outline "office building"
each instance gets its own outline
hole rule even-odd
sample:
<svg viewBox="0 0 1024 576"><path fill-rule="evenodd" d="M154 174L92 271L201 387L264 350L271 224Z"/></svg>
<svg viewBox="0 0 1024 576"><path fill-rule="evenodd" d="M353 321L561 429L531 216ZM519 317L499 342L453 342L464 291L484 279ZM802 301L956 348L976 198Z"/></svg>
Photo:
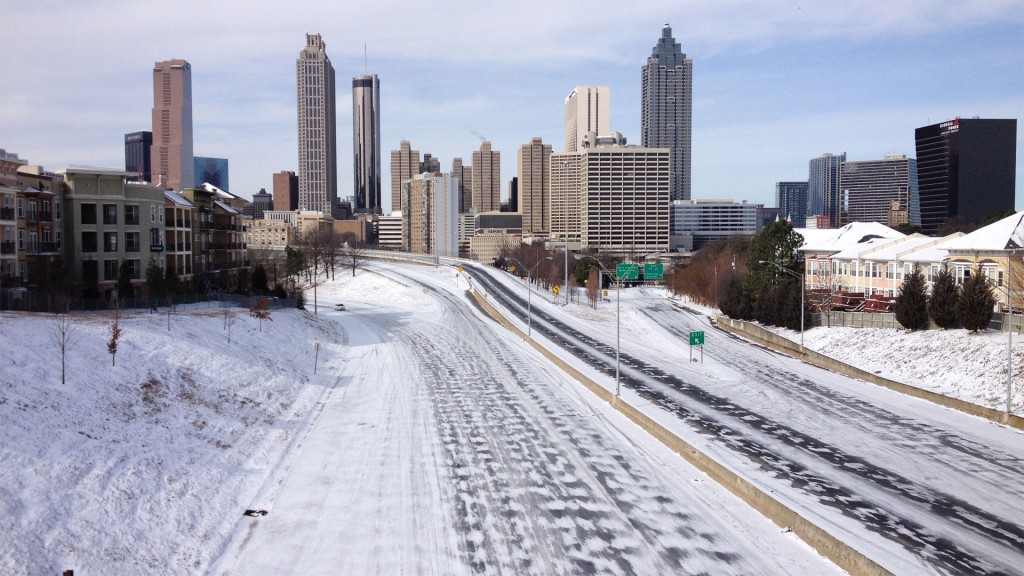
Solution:
<svg viewBox="0 0 1024 576"><path fill-rule="evenodd" d="M500 211L500 190L501 186L500 167L500 152L492 150L491 141L483 141L479 150L472 153L472 209L479 212Z"/></svg>
<svg viewBox="0 0 1024 576"><path fill-rule="evenodd" d="M781 217L790 221L794 227L801 228L805 227L808 204L809 185L807 181L776 182L775 200Z"/></svg>
<svg viewBox="0 0 1024 576"><path fill-rule="evenodd" d="M195 178L193 187L201 186L205 183L210 184L222 190L230 190L229 179L229 163L228 159L220 158L202 157L196 156L194 159L194 172Z"/></svg>
<svg viewBox="0 0 1024 576"><path fill-rule="evenodd" d="M842 163L846 161L846 152L838 155L826 153L809 161L808 196L808 209L807 216L827 216L830 227L838 229L841 216L840 212L842 201L840 183L840 168Z"/></svg>
<svg viewBox="0 0 1024 576"><path fill-rule="evenodd" d="M293 211L298 209L298 177L293 171L282 171L273 175L272 183L273 195L273 211Z"/></svg>
<svg viewBox="0 0 1024 576"><path fill-rule="evenodd" d="M409 141L403 140L400 144L400 149L391 151L391 212L401 211L401 198L403 182L410 179L420 171L420 153L416 150L412 150Z"/></svg>
<svg viewBox="0 0 1024 576"><path fill-rule="evenodd" d="M874 222L885 224L889 222L893 203L897 202L901 210L907 211L909 223L915 226L920 226L920 209L918 193L917 168L916 161L903 155L888 155L882 160L856 161L846 161L841 164L840 175L842 198L840 226L852 222Z"/></svg>
<svg viewBox="0 0 1024 576"><path fill-rule="evenodd" d="M266 211L270 211L274 209L273 204L273 195L262 189L253 195L253 200L247 204L242 208L241 213L256 220L263 218Z"/></svg>
<svg viewBox="0 0 1024 576"><path fill-rule="evenodd" d="M671 233L673 248L682 251L697 251L709 242L726 239L736 235L754 236L758 229L758 210L763 206L740 201L717 199L672 201Z"/></svg>
<svg viewBox="0 0 1024 576"><path fill-rule="evenodd" d="M124 138L125 150L125 171L135 174L138 179L147 182L153 182L152 175L152 151L153 133L148 130L125 134Z"/></svg>
<svg viewBox="0 0 1024 576"><path fill-rule="evenodd" d="M156 63L153 72L154 105L152 111L152 132L151 159L152 181L167 189L178 190L191 186L194 181L191 67L186 60L176 59Z"/></svg>
<svg viewBox="0 0 1024 576"><path fill-rule="evenodd" d="M502 212L519 212L520 207L519 186L519 180L518 176L513 176L508 183L508 198L507 202L502 202Z"/></svg>
<svg viewBox="0 0 1024 576"><path fill-rule="evenodd" d="M641 146L651 148L668 148L671 152L672 200L685 200L691 198L692 92L692 60L688 59L672 36L671 26L665 24L662 34L642 70L642 91Z"/></svg>
<svg viewBox="0 0 1024 576"><path fill-rule="evenodd" d="M456 158L453 160L451 176L456 180L458 199L458 210L460 214L469 212L472 204L471 184L472 166L464 166L462 158Z"/></svg>
<svg viewBox="0 0 1024 576"><path fill-rule="evenodd" d="M352 82L353 118L354 185L353 192L353 208L356 213L381 214L381 171L379 83L377 74L354 77Z"/></svg>
<svg viewBox="0 0 1024 576"><path fill-rule="evenodd" d="M915 129L922 232L929 235L937 234L948 221L957 220L964 223L977 224L999 213L1015 210L1016 151L1017 119L967 119L959 118L953 120Z"/></svg>
<svg viewBox="0 0 1024 576"><path fill-rule="evenodd" d="M514 182L517 189L518 201L518 210L522 215L522 228L524 233L533 234L550 231L550 215L549 211L551 145L543 144L541 138L535 136L530 142L520 147L518 155L518 175Z"/></svg>
<svg viewBox="0 0 1024 576"><path fill-rule="evenodd" d="M440 159L432 156L430 153L424 153L422 161L420 163L419 173L426 173L435 174L441 172Z"/></svg>
<svg viewBox="0 0 1024 576"><path fill-rule="evenodd" d="M576 153L551 154L551 244L570 243L570 248L591 249L628 256L634 256L669 250L669 214L671 183L670 173L671 153L667 148L647 148L627 145L619 133L598 137L591 132L583 149Z"/></svg>
<svg viewBox="0 0 1024 576"><path fill-rule="evenodd" d="M564 152L574 152L581 148L584 136L592 131L601 134L610 133L610 88L606 86L584 86L575 88L565 100L565 145Z"/></svg>
<svg viewBox="0 0 1024 576"><path fill-rule="evenodd" d="M337 190L336 113L335 104L335 71L326 53L326 46L319 34L306 34L306 43L297 60L298 146L298 185L299 189L298 208L303 211L315 211L330 215L338 199Z"/></svg>
<svg viewBox="0 0 1024 576"><path fill-rule="evenodd" d="M459 232L456 191L452 178L447 174L434 174L422 173L402 183L402 239L406 251L445 257L456 257L460 254L458 248Z"/></svg>

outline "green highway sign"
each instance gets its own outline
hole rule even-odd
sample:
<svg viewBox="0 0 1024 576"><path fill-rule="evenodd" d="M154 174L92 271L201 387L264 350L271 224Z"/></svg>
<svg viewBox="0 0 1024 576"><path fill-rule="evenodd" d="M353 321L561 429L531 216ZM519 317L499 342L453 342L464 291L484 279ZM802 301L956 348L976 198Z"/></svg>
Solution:
<svg viewBox="0 0 1024 576"><path fill-rule="evenodd" d="M616 265L616 279L620 281L623 280L637 280L639 276L639 265L635 263L620 263Z"/></svg>
<svg viewBox="0 0 1024 576"><path fill-rule="evenodd" d="M646 281L658 281L663 280L663 264L659 263L646 263L644 266L644 270L643 274Z"/></svg>
<svg viewBox="0 0 1024 576"><path fill-rule="evenodd" d="M695 331L689 333L689 342L690 346L704 346L704 331Z"/></svg>

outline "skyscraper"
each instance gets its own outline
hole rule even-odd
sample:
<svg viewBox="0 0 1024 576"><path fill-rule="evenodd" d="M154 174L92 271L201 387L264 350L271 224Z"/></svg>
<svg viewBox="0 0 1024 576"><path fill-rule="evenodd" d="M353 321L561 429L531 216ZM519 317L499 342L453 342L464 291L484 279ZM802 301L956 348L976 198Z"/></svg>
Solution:
<svg viewBox="0 0 1024 576"><path fill-rule="evenodd" d="M471 184L472 166L464 166L462 158L454 158L453 160L451 176L456 179L458 202L458 209L459 215L470 211L472 203Z"/></svg>
<svg viewBox="0 0 1024 576"><path fill-rule="evenodd" d="M158 184L163 176L163 187L178 190L191 186L194 181L191 76L191 66L186 60L176 59L156 63L153 72L154 106L152 110L152 128L151 167L153 171L153 178Z"/></svg>
<svg viewBox="0 0 1024 576"><path fill-rule="evenodd" d="M642 70L642 97L641 142L644 147L670 149L671 161L671 199L684 200L691 198L692 88L692 60L687 59L680 46L673 37L670 25L665 23L662 34Z"/></svg>
<svg viewBox="0 0 1024 576"><path fill-rule="evenodd" d="M549 210L550 194L550 160L552 152L551 145L542 143L542 138L534 137L530 142L520 147L518 157L517 192L519 196L519 212L523 215L522 228L524 233L546 232L550 231L550 214Z"/></svg>
<svg viewBox="0 0 1024 576"><path fill-rule="evenodd" d="M228 159L220 158L202 157L196 156L194 159L194 180L193 187L197 187L207 183L226 191L230 191L229 178L229 163Z"/></svg>
<svg viewBox="0 0 1024 576"><path fill-rule="evenodd" d="M391 208L393 212L402 210L402 186L403 182L410 179L419 172L420 162L420 153L416 150L412 150L409 141L403 140L400 144L400 148L391 152Z"/></svg>
<svg viewBox="0 0 1024 576"><path fill-rule="evenodd" d="M828 216L831 228L839 228L841 199L840 178L840 166L846 159L846 152L839 155L826 153L809 161L808 196L808 211L807 216Z"/></svg>
<svg viewBox="0 0 1024 576"><path fill-rule="evenodd" d="M492 150L491 141L483 141L479 150L472 153L472 207L477 213L500 210L500 192L501 188L500 167L500 152Z"/></svg>
<svg viewBox="0 0 1024 576"><path fill-rule="evenodd" d="M808 193L809 185L807 181L793 181L789 182L776 182L776 205L779 209L781 217L791 221L794 227L801 228L805 227L808 203Z"/></svg>
<svg viewBox="0 0 1024 576"><path fill-rule="evenodd" d="M873 222L888 224L890 211L894 201L898 203L898 210L907 212L909 224L920 226L920 210L916 160L905 155L888 155L882 160L847 162L841 164L840 186L844 200L843 209L839 212L844 215L839 225L844 225L851 222Z"/></svg>
<svg viewBox="0 0 1024 576"><path fill-rule="evenodd" d="M354 208L356 212L381 213L381 170L380 147L379 84L377 74L354 77L352 82L353 116L354 188Z"/></svg>
<svg viewBox="0 0 1024 576"><path fill-rule="evenodd" d="M297 60L297 90L299 166L298 175L299 193L298 210L320 211L330 215L337 200L336 112L335 107L335 72L326 52L326 46L319 34L306 34L306 47L301 51Z"/></svg>
<svg viewBox="0 0 1024 576"><path fill-rule="evenodd" d="M607 134L610 130L610 88L606 86L586 86L575 88L565 100L565 152L575 152L582 146L584 136L589 133Z"/></svg>
<svg viewBox="0 0 1024 576"><path fill-rule="evenodd" d="M947 221L955 218L968 223L978 223L993 215L1014 209L1017 119L961 119L949 121L915 129L922 232L931 235L936 234Z"/></svg>
<svg viewBox="0 0 1024 576"><path fill-rule="evenodd" d="M128 172L138 173L143 181L152 182L152 156L151 151L153 139L153 132L145 131L140 131L126 134L124 138L125 144L125 170Z"/></svg>

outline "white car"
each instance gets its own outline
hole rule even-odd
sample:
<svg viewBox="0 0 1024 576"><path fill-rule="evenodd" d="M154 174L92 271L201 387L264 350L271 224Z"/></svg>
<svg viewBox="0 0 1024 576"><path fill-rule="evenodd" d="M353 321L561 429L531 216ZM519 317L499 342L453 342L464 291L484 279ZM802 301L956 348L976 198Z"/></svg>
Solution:
<svg viewBox="0 0 1024 576"><path fill-rule="evenodd" d="M345 311L346 309L345 305L342 303L338 303L334 305L334 310L337 311Z"/></svg>

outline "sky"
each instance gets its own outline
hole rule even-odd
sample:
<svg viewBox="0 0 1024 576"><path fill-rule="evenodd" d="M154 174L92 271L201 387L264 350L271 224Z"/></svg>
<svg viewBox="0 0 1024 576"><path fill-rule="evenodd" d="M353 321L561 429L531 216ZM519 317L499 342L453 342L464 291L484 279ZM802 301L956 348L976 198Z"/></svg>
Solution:
<svg viewBox="0 0 1024 576"><path fill-rule="evenodd" d="M957 117L1017 118L1016 207L1024 210L1024 0L865 0L843 3L770 0L709 2L658 0L632 4L606 0L593 0L583 5L526 0L514 3L313 1L300 4L233 0L164 2L113 0L59 1L5 2L0 12L0 147L51 171L74 165L124 169L123 134L151 128L153 63L174 58L188 59L193 71L194 154L230 160L230 191L245 198L272 185L272 173L297 169L295 62L308 33L321 33L337 75L339 197L352 191L351 78L367 71L380 77L382 203L390 208L390 153L405 138L418 150L440 158L446 172L455 156L468 163L484 137L501 153L501 179L507 183L517 172L517 148L538 136L561 152L564 140L564 99L576 85L606 85L611 87L611 129L640 145L640 71L667 22L693 65L693 198L731 198L774 206L774 182L806 179L808 159L826 152L846 152L850 160L882 159L887 153L915 156L913 129Z"/></svg>

